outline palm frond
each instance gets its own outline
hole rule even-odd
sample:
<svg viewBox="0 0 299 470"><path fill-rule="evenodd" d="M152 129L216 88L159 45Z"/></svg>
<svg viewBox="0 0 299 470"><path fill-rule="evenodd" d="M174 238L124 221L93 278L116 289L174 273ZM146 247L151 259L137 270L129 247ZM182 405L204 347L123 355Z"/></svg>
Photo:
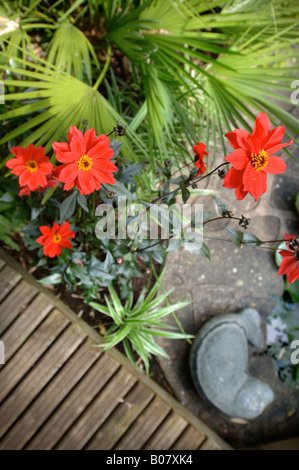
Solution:
<svg viewBox="0 0 299 470"><path fill-rule="evenodd" d="M68 21L59 24L50 44L48 58L48 63L57 65L57 68L65 71L70 74L74 71L74 75L80 80L82 81L84 77L84 72L86 73L89 83L92 84L92 71L91 58L93 59L97 67L99 68L99 63L92 45L82 31Z"/></svg>

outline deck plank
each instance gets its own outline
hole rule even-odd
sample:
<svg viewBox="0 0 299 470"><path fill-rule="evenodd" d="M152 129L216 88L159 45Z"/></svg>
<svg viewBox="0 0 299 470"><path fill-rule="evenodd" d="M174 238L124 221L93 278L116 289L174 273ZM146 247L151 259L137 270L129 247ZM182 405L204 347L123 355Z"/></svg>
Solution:
<svg viewBox="0 0 299 470"><path fill-rule="evenodd" d="M171 450L186 450L184 449L192 450L196 450L198 449L200 445L202 445L206 438L206 436L205 436L197 430L191 426L188 426L188 427L178 439L175 443L171 448Z"/></svg>
<svg viewBox="0 0 299 470"><path fill-rule="evenodd" d="M28 305L29 302L37 295L37 291L34 289L26 282L22 280L9 294L1 304L0 307L0 336L5 331Z"/></svg>
<svg viewBox="0 0 299 470"><path fill-rule="evenodd" d="M12 358L8 368L8 365L2 369L0 373L1 382L0 393L0 403L8 395L22 378L31 368L35 367L35 364L38 360L54 341L69 323L61 314L57 309L54 309L34 333L17 352Z"/></svg>
<svg viewBox="0 0 299 470"><path fill-rule="evenodd" d="M0 296L0 334L5 346L6 362L0 369L0 449L125 449L186 450L190 449L211 450L231 448L203 423L142 372L136 370L115 347L104 353L102 348L94 348L95 344L102 345L104 340L65 304L37 282L14 260L0 248L0 284L2 288Z"/></svg>
<svg viewBox="0 0 299 470"><path fill-rule="evenodd" d="M14 426L0 443L0 449L7 449L21 450L28 443L38 430L46 421L56 408L67 396L73 388L82 378L88 370L102 354L101 350L92 347L92 343L90 339L82 344L71 358L62 369L33 403L27 411L17 422Z"/></svg>
<svg viewBox="0 0 299 470"><path fill-rule="evenodd" d="M2 301L6 296L13 288L15 286L16 286L21 279L21 275L9 266L7 264L0 272L0 284L1 288L0 295L0 301Z"/></svg>
<svg viewBox="0 0 299 470"><path fill-rule="evenodd" d="M46 317L53 308L53 305L50 304L44 296L39 294L27 308L22 313L9 329L4 334L1 339L5 345L5 358L7 364L12 356L33 332Z"/></svg>
<svg viewBox="0 0 299 470"><path fill-rule="evenodd" d="M70 429L73 424L80 416L111 378L120 367L117 362L106 356L102 356L97 360L95 364L88 372L60 406L28 444L25 448L31 450L52 450L64 434Z"/></svg>
<svg viewBox="0 0 299 470"><path fill-rule="evenodd" d="M154 399L130 427L121 439L119 440L114 448L116 450L136 450L141 449L158 427L170 412L171 408L162 401L156 396Z"/></svg>
<svg viewBox="0 0 299 470"><path fill-rule="evenodd" d="M131 375L123 368L121 368L110 381L101 392L100 394L72 427L56 448L60 450L76 450L82 449L94 434L118 405L120 401L133 386L137 381L137 379Z"/></svg>
<svg viewBox="0 0 299 470"><path fill-rule="evenodd" d="M143 447L143 449L148 450L154 449L157 450L169 450L174 443L188 426L188 422L180 416L173 412L172 411L168 417L164 420L160 426L146 443Z"/></svg>
<svg viewBox="0 0 299 470"><path fill-rule="evenodd" d="M124 402L119 404L118 406L101 427L94 438L92 440L85 448L89 450L107 450L111 449L145 408L154 396L153 392L152 392L142 384L139 381L136 386L126 395Z"/></svg>
<svg viewBox="0 0 299 470"><path fill-rule="evenodd" d="M205 440L203 444L199 446L199 450L221 450L219 446L209 438Z"/></svg>
<svg viewBox="0 0 299 470"><path fill-rule="evenodd" d="M50 348L40 362L30 372L16 388L12 394L4 401L0 409L0 438L5 433L43 388L59 370L81 343L85 337L79 328L71 324Z"/></svg>

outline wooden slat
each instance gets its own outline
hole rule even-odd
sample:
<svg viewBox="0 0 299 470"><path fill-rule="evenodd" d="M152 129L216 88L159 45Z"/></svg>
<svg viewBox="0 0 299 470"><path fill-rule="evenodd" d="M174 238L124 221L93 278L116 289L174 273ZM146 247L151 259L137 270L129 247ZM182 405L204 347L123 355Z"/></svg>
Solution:
<svg viewBox="0 0 299 470"><path fill-rule="evenodd" d="M0 301L2 301L5 297L21 279L21 275L9 266L7 264L0 272Z"/></svg>
<svg viewBox="0 0 299 470"><path fill-rule="evenodd" d="M72 370L75 365L69 368L69 374L61 382L61 392L55 402L55 382L67 367L72 358L76 355L86 339L86 334L90 337L93 344L100 344L104 341L98 334L59 299L41 285L14 260L0 248L0 256L6 264L0 272L0 281L2 273L10 266L38 293L47 299L50 310L56 307L71 324L40 359L35 368L27 372L26 376L17 384L12 393L4 402L0 414L0 431L3 422L5 430L3 441L19 448L33 449L72 448L78 449L96 447L101 432L111 423L116 422L115 416L119 413L125 413L125 404L120 399L126 398L141 384L156 396L130 423L129 427L121 431L113 445L116 448L130 448L134 439L138 443L138 435L145 434L145 439L140 439L139 448L169 449L183 446L192 428L206 437L206 442L199 444L203 449L211 447L215 448L232 449L222 439L146 375L137 371L121 353L113 347L92 364L77 382L72 382ZM29 338L44 320L47 315L36 323L33 328L28 326L23 312L7 324L4 335L13 337L14 327L17 326L20 339L15 335L17 346L11 354L11 358L3 370L11 364L13 354L18 354L17 349L25 345ZM75 325L80 328L83 338L80 344L65 341L65 333ZM150 424L152 405L157 402L161 404L162 410L160 415ZM49 360L49 354L63 337L60 347L60 356L64 359L56 361L56 370L53 362L58 356L58 350ZM15 293L21 284L19 277L14 287L10 286L3 295L4 303L14 288ZM20 318L24 319L25 335L22 331ZM19 430L16 435L18 442L13 440L13 430ZM31 416L30 423L26 426L26 416ZM123 385L126 378L133 383ZM27 314L33 302L24 310ZM41 363L45 365L44 369L39 369ZM63 392L63 382L67 390ZM31 410L35 411L32 415L28 414ZM122 373L122 380L117 379ZM103 439L108 442L103 432ZM2 448L10 448L8 444Z"/></svg>
<svg viewBox="0 0 299 470"><path fill-rule="evenodd" d="M175 443L171 448L173 450L194 450L198 449L199 446L202 445L206 438L206 437L197 430L191 426L188 426L188 427L178 439Z"/></svg>
<svg viewBox="0 0 299 470"><path fill-rule="evenodd" d="M88 372L60 406L33 438L25 448L32 450L49 450L53 448L76 420L80 416L117 370L120 367L118 363L105 355L100 357Z"/></svg>
<svg viewBox="0 0 299 470"><path fill-rule="evenodd" d="M5 437L0 443L0 449L7 449L20 450L26 445L55 409L65 398L73 388L80 381L87 371L103 352L97 348L93 348L90 340L81 345L75 353L45 389L38 397L22 417L17 422ZM60 433L64 431L60 429Z"/></svg>
<svg viewBox="0 0 299 470"><path fill-rule="evenodd" d="M45 318L53 308L53 307L43 295L38 295L28 307L22 313L9 329L4 334L1 338L5 346L5 354L6 364L10 358L26 340L36 328Z"/></svg>
<svg viewBox="0 0 299 470"><path fill-rule="evenodd" d="M9 294L1 304L0 307L0 336L6 328L12 323L27 306L30 301L37 295L37 291L34 289L26 282L22 280Z"/></svg>
<svg viewBox="0 0 299 470"><path fill-rule="evenodd" d="M154 399L137 419L131 426L122 438L119 440L114 448L117 450L137 450L142 448L164 419L170 412L170 408L156 396Z"/></svg>
<svg viewBox="0 0 299 470"><path fill-rule="evenodd" d="M63 365L82 342L85 336L77 326L71 325L56 341L37 365L24 379L2 405L0 409L0 438L5 433L32 401Z"/></svg>
<svg viewBox="0 0 299 470"><path fill-rule="evenodd" d="M136 378L126 372L125 368L121 368L104 388L99 395L73 426L58 445L56 449L65 450L81 450L90 439L118 405L120 401L133 386L137 382Z"/></svg>
<svg viewBox="0 0 299 470"><path fill-rule="evenodd" d="M154 396L152 392L141 383L138 383L128 394L125 398L125 402L120 404L105 422L90 443L85 448L89 450L110 450L114 445L131 425Z"/></svg>
<svg viewBox="0 0 299 470"><path fill-rule="evenodd" d="M199 450L221 450L219 446L214 442L210 439L208 437L200 447L199 445Z"/></svg>
<svg viewBox="0 0 299 470"><path fill-rule="evenodd" d="M143 448L144 449L153 450L151 449L160 450L169 450L174 443L183 432L188 425L188 422L178 415L176 413L172 412L164 421L147 442Z"/></svg>
<svg viewBox="0 0 299 470"><path fill-rule="evenodd" d="M3 368L0 373L0 381L1 385L0 390L0 403L6 396L26 374L34 365L42 355L55 340L67 325L69 323L67 319L63 317L57 309L54 309L34 333L25 343L12 358L8 366Z"/></svg>
<svg viewBox="0 0 299 470"><path fill-rule="evenodd" d="M5 261L0 258L0 271L5 265Z"/></svg>

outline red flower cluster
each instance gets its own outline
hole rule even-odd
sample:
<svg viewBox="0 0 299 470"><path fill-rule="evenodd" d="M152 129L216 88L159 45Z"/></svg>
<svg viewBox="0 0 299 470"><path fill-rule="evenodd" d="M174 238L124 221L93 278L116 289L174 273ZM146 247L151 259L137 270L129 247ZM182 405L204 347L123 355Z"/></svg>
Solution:
<svg viewBox="0 0 299 470"><path fill-rule="evenodd" d="M19 186L24 190L22 195L27 194L32 191L38 190L40 188L46 189L49 182L46 177L52 173L53 165L49 162L49 158L45 154L45 149L41 146L36 148L33 144L29 144L27 148L21 147L12 147L11 152L18 158L13 158L6 162L6 166L11 169L11 173L19 176Z"/></svg>
<svg viewBox="0 0 299 470"><path fill-rule="evenodd" d="M291 283L299 279L299 251L298 247L299 243L299 237L285 233L283 233L286 243L288 250L282 250L278 252L283 258L277 275L282 275L286 274L288 282ZM291 247L291 243L293 243L288 240L295 240L296 242L297 248L295 249Z"/></svg>
<svg viewBox="0 0 299 470"><path fill-rule="evenodd" d="M282 173L286 170L286 165L282 159L274 154L284 147L293 143L293 139L286 143L281 143L285 131L285 127L277 127L270 131L270 122L268 116L262 111L258 116L256 120L252 135L244 130L237 129L226 134L230 144L235 150L230 155L226 156L225 160L231 163L232 167L227 173L225 177L223 186L227 188L235 189L236 198L240 200L244 199L248 192L257 200L267 189L267 174L277 174Z"/></svg>
<svg viewBox="0 0 299 470"><path fill-rule="evenodd" d="M46 190L47 188L56 187L59 183L58 181L54 180L51 176L47 176L46 178L47 182L47 185L42 187L43 186L38 187L37 190L38 192L42 192ZM20 196L29 196L31 195L31 191L27 185L22 188L20 188L19 195Z"/></svg>
<svg viewBox="0 0 299 470"><path fill-rule="evenodd" d="M206 168L204 160L205 155L208 155L208 152L206 150L206 145L200 142L198 142L198 144L193 146L192 148L194 151L196 155L196 160L195 165L198 169L198 174L197 172L196 177L202 175L206 170Z"/></svg>
<svg viewBox="0 0 299 470"><path fill-rule="evenodd" d="M70 227L70 222L66 221L61 226L54 222L53 227L43 226L39 227L42 234L36 241L38 243L44 246L43 253L47 256L53 258L60 255L62 251L62 248L73 248L73 246L69 239L75 238L75 232L69 229Z"/></svg>
<svg viewBox="0 0 299 470"><path fill-rule="evenodd" d="M76 185L81 194L88 194L100 189L101 183L116 184L112 173L118 170L116 166L110 161L113 156L114 152L109 146L109 138L103 134L97 137L94 129L87 130L84 135L75 126L71 126L68 135L68 142L61 143L57 142L53 142L53 149L56 154L57 161L64 163L53 170L53 174L60 182L65 183L64 190L69 190Z"/></svg>

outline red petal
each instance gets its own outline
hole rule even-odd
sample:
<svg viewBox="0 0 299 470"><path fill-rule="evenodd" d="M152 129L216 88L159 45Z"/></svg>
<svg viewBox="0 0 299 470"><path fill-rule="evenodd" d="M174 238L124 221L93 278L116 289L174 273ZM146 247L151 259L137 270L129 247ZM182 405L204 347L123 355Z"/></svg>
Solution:
<svg viewBox="0 0 299 470"><path fill-rule="evenodd" d="M76 135L75 134L72 138L70 145L71 149L71 152L78 158L79 158L86 153L86 146L84 138Z"/></svg>
<svg viewBox="0 0 299 470"><path fill-rule="evenodd" d="M22 163L16 158L14 157L12 158L6 162L5 166L9 168L10 169L15 169L13 168L17 165L21 165L25 167L23 163Z"/></svg>
<svg viewBox="0 0 299 470"><path fill-rule="evenodd" d="M79 190L81 194L89 194L93 192L94 190L94 179L92 173L92 171L80 171L78 175L78 183L77 185Z"/></svg>
<svg viewBox="0 0 299 470"><path fill-rule="evenodd" d="M31 191L35 191L38 187L38 186L45 187L47 184L46 176L38 171L37 171L33 173L29 173L28 182L28 186Z"/></svg>
<svg viewBox="0 0 299 470"><path fill-rule="evenodd" d="M295 239L298 238L294 235L289 234L285 232L284 231L283 235L286 241L287 240L291 239Z"/></svg>
<svg viewBox="0 0 299 470"><path fill-rule="evenodd" d="M78 167L76 163L72 163L70 164L66 164L64 168L62 170L59 175L60 180L63 182L75 182L73 181L77 178L79 171Z"/></svg>
<svg viewBox="0 0 299 470"><path fill-rule="evenodd" d="M246 168L244 172L243 177L244 191L248 191L255 199L257 201L260 195L266 192L267 188L267 174L263 171L255 171L254 167L249 163Z"/></svg>
<svg viewBox="0 0 299 470"><path fill-rule="evenodd" d="M255 139L260 142L263 143L268 136L270 132L270 121L267 115L263 112L261 112L257 117L254 127L252 135L253 139Z"/></svg>
<svg viewBox="0 0 299 470"><path fill-rule="evenodd" d="M248 193L248 191L244 191L243 186L242 184L242 186L238 186L235 190L236 199L239 200L243 200L246 196Z"/></svg>
<svg viewBox="0 0 299 470"><path fill-rule="evenodd" d="M249 133L245 130L237 129L235 131L229 132L225 134L231 146L236 149L238 148L242 148L246 150L249 150L247 140L251 137Z"/></svg>
<svg viewBox="0 0 299 470"><path fill-rule="evenodd" d="M295 281L299 279L299 267L298 267L292 271L292 272L288 274L287 279L289 283L293 283Z"/></svg>
<svg viewBox="0 0 299 470"><path fill-rule="evenodd" d="M275 156L270 156L267 165L264 169L265 172L269 174L279 174L284 173L287 167L286 163L282 160L282 158Z"/></svg>
<svg viewBox="0 0 299 470"><path fill-rule="evenodd" d="M109 172L102 169L101 170L99 169L94 168L93 170L93 174L96 179L100 182L102 183L115 184L115 180L112 174Z"/></svg>
<svg viewBox="0 0 299 470"><path fill-rule="evenodd" d="M225 176L223 183L223 186L227 188L232 189L237 187L243 184L243 171L239 171L234 169L235 168L230 168L230 169Z"/></svg>
<svg viewBox="0 0 299 470"><path fill-rule="evenodd" d="M39 228L42 234L45 235L50 236L51 234L51 227L47 226L40 226Z"/></svg>
<svg viewBox="0 0 299 470"><path fill-rule="evenodd" d="M278 273L279 275L291 273L294 269L296 269L298 265L298 261L296 255L294 255L290 253L290 256L284 257L282 260Z"/></svg>
<svg viewBox="0 0 299 470"><path fill-rule="evenodd" d="M76 136L82 139L83 139L83 135L81 131L74 126L71 126L68 133L68 140L70 144L74 136Z"/></svg>
<svg viewBox="0 0 299 470"><path fill-rule="evenodd" d="M63 239L59 244L61 247L66 248L73 248L73 247L72 243L68 240L67 239Z"/></svg>
<svg viewBox="0 0 299 470"><path fill-rule="evenodd" d="M289 142L276 145L272 147L268 148L264 148L267 152L268 155L272 155L283 148L289 145L293 144L293 140L292 138Z"/></svg>
<svg viewBox="0 0 299 470"><path fill-rule="evenodd" d="M41 160L45 157L45 148L41 146L40 146L36 148L35 147L33 154L34 160L39 162ZM46 158L48 161L48 157L46 157Z"/></svg>
<svg viewBox="0 0 299 470"><path fill-rule="evenodd" d="M236 170L244 170L246 167L249 161L249 152L243 149L236 149L236 150L227 156L226 155L225 160L230 162Z"/></svg>
<svg viewBox="0 0 299 470"><path fill-rule="evenodd" d="M51 163L47 162L42 162L38 164L40 165L39 166L38 171L40 171L47 175L51 174L51 173L53 169L53 165Z"/></svg>
<svg viewBox="0 0 299 470"><path fill-rule="evenodd" d="M280 143L281 143L283 137L285 132L285 128L283 126L281 127L277 127L270 131L269 135L265 143L264 144L264 150Z"/></svg>
<svg viewBox="0 0 299 470"><path fill-rule="evenodd" d="M96 134L95 129L91 128L92 129L89 129L85 132L84 137L86 147L86 151L88 151L91 147L93 143L96 138Z"/></svg>

